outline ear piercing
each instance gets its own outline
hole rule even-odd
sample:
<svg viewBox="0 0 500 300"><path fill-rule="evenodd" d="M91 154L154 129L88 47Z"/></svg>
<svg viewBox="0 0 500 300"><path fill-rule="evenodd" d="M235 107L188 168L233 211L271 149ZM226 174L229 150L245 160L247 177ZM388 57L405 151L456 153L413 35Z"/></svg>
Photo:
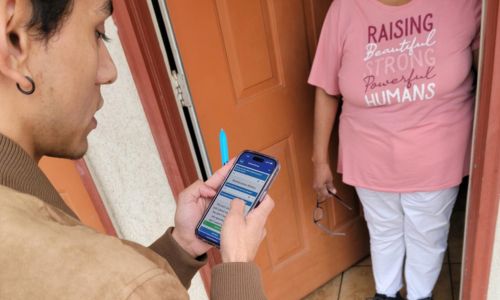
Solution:
<svg viewBox="0 0 500 300"><path fill-rule="evenodd" d="M35 83L31 77L27 76L24 77L31 83L31 88L28 90L23 90L19 84L17 82L16 85L18 90L22 93L26 95L30 95L33 94L36 88Z"/></svg>

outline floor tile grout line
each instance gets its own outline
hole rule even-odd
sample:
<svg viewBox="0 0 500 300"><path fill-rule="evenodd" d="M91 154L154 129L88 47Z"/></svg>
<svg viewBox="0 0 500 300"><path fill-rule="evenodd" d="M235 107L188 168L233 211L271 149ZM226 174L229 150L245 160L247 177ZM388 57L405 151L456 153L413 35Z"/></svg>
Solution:
<svg viewBox="0 0 500 300"><path fill-rule="evenodd" d="M448 263L449 276L451 291L452 299L454 300L458 298L459 296L460 295L455 295L455 288L453 280L454 275L453 274L452 269L452 265L457 264L462 264L460 263L452 263L451 256L450 248L448 244L448 249L447 253ZM450 221L450 227L455 227L458 225L454 221L452 225ZM462 242L464 237L462 233L461 238L462 240ZM454 213L456 212L455 210Z"/></svg>
<svg viewBox="0 0 500 300"><path fill-rule="evenodd" d="M343 281L344 273L346 272L342 272L341 275L339 289L337 297L337 300L340 300L341 293Z"/></svg>
<svg viewBox="0 0 500 300"><path fill-rule="evenodd" d="M448 249L448 256L447 254L448 260L448 264L449 278L449 284L450 284L452 300L455 300L454 290L453 279L451 263L450 259L449 248Z"/></svg>

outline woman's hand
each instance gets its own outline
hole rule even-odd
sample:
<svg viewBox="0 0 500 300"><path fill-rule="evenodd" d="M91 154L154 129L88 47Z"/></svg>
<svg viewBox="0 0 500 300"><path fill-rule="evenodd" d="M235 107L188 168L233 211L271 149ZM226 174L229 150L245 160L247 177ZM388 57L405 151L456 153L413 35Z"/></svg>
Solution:
<svg viewBox="0 0 500 300"><path fill-rule="evenodd" d="M320 163L314 163L313 166L314 170L313 179L313 187L316 192L320 198L326 198L332 196L329 194L336 194L336 190L333 184L333 177L330 165L326 162L322 162Z"/></svg>
<svg viewBox="0 0 500 300"><path fill-rule="evenodd" d="M313 186L319 197L323 198L330 197L330 193L336 194L336 190L333 184L333 178L331 169L328 162L329 152L329 143L337 113L340 96L333 96L328 94L321 88L316 88L315 105L314 129L313 140L313 155L312 159L313 165Z"/></svg>
<svg viewBox="0 0 500 300"><path fill-rule="evenodd" d="M175 227L172 236L184 250L194 257L200 256L208 251L212 246L195 237L195 228L209 204L211 200L215 195L217 190L222 183L227 174L234 163L234 159L216 172L205 182L197 181L184 190L179 196L175 216Z"/></svg>
<svg viewBox="0 0 500 300"><path fill-rule="evenodd" d="M248 262L253 260L261 243L266 235L265 225L268 217L274 207L274 202L270 196L266 196L258 207L253 210L245 217L244 213L245 209L245 203L241 200L235 199L231 201L231 208L222 227L221 240L221 254L223 262Z"/></svg>

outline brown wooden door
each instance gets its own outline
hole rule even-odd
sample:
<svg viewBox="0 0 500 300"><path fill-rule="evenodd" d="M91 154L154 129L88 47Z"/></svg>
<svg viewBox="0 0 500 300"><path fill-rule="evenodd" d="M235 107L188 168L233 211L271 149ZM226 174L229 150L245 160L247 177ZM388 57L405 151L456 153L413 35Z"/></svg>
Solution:
<svg viewBox="0 0 500 300"><path fill-rule="evenodd" d="M106 231L105 226L102 221L92 200L83 183L74 161L70 160L44 157L39 164L40 167L55 187L65 202L75 213L83 223L95 229L100 232L105 233Z"/></svg>
<svg viewBox="0 0 500 300"><path fill-rule="evenodd" d="M490 278L493 268L492 263L494 259L495 235L499 218L500 196L500 120L498 116L500 106L500 0L490 0L483 3L482 44L480 49L481 57L479 71L478 95L475 122L475 131L473 141L473 147L472 166L469 187L469 195L467 206L462 273L462 281L460 299L465 300L484 300L493 298L488 296L490 283L495 284Z"/></svg>
<svg viewBox="0 0 500 300"><path fill-rule="evenodd" d="M219 0L208 1L186 0L166 0L172 24L192 95L201 130L212 168L216 169L220 167L218 136L221 127L227 132L231 157L246 149L252 149L272 155L278 158L282 166L281 172L270 192L276 202L276 207L268 223L268 235L261 248L256 261L261 268L266 291L270 299L297 299L307 294L360 259L368 253L368 237L358 202L352 189L342 185L338 176L336 180L340 195L350 200L355 209L351 213L341 205L335 204L330 207L330 225L337 230L348 232L346 237L329 237L316 228L312 221L312 215L315 204L315 194L312 188L312 167L311 162L314 91L306 82L320 28L330 1L304 0L249 0L241 1Z"/></svg>

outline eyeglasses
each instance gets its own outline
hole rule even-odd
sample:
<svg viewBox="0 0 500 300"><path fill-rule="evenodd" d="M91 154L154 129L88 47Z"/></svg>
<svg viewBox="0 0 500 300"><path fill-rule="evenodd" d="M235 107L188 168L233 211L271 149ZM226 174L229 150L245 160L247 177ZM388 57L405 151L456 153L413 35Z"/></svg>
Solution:
<svg viewBox="0 0 500 300"><path fill-rule="evenodd" d="M324 225L319 222L323 219L325 212L325 208L321 206L323 205L330 199L335 199L339 202L345 207L352 212L353 208L347 204L344 200L337 195L328 191L333 198L326 198L317 196L316 206L313 212L313 220L315 224L323 231L327 234L331 236L346 236L347 234L343 232L336 232L330 229Z"/></svg>

